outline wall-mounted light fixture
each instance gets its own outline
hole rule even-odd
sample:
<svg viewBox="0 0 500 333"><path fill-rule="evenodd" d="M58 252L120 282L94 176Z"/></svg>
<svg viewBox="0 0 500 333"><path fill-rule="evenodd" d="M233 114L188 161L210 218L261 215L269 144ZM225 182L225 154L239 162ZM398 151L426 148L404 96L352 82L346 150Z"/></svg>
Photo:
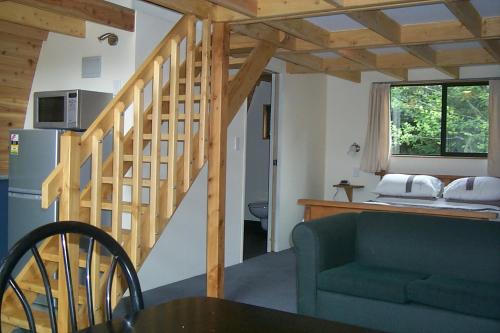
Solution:
<svg viewBox="0 0 500 333"><path fill-rule="evenodd" d="M348 152L349 153L355 153L359 152L361 148L359 144L355 142L354 143L350 145Z"/></svg>
<svg viewBox="0 0 500 333"><path fill-rule="evenodd" d="M119 40L117 35L113 33L106 33L98 37L98 41L102 41L107 39L108 43L110 46L114 46L118 44L118 40Z"/></svg>

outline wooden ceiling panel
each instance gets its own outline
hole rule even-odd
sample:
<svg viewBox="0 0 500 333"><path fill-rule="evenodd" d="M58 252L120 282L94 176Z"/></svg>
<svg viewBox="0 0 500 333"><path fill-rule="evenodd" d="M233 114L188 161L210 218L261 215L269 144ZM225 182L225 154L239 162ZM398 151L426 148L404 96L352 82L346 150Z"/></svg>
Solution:
<svg viewBox="0 0 500 333"><path fill-rule="evenodd" d="M85 22L84 20L53 13L53 12L11 2L12 1L4 1L0 3L0 20L23 25L34 28L56 32L76 37L85 37Z"/></svg>
<svg viewBox="0 0 500 333"><path fill-rule="evenodd" d="M101 0L81 0L77 1L73 0L11 0L14 2L67 16L89 21L129 31L134 31L135 19L135 14L134 10L105 1Z"/></svg>

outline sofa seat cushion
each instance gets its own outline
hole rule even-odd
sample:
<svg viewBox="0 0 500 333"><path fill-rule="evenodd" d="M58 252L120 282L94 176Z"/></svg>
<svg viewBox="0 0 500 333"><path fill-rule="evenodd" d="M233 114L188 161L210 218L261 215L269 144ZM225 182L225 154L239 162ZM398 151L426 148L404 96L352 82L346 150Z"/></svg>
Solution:
<svg viewBox="0 0 500 333"><path fill-rule="evenodd" d="M408 283L416 280L425 279L429 275L412 272L403 271L378 267L367 267L354 262L327 270L320 273L318 277L318 288L322 290L355 296L380 300L398 303L405 303L409 301L406 294L406 287Z"/></svg>
<svg viewBox="0 0 500 333"><path fill-rule="evenodd" d="M465 280L432 275L429 279L416 281L411 282L408 286L407 291L408 297L410 301L461 313L500 320L500 284L489 283Z"/></svg>

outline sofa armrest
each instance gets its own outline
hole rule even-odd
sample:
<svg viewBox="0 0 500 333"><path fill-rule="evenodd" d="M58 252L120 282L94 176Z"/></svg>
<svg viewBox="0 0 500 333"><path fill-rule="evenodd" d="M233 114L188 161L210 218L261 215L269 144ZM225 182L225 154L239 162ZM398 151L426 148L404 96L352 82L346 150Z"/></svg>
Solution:
<svg viewBox="0 0 500 333"><path fill-rule="evenodd" d="M304 222L297 225L292 232L292 238L296 255L297 267L297 285L298 313L315 316L316 308L317 276L319 272L353 261L355 250L356 220L357 213L348 213L327 217L309 222Z"/></svg>

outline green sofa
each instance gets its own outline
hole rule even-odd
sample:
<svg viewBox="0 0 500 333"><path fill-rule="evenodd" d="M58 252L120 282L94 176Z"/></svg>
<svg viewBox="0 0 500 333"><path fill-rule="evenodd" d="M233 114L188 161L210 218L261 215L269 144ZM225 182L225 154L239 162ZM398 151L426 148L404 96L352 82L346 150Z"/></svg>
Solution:
<svg viewBox="0 0 500 333"><path fill-rule="evenodd" d="M477 332L500 332L500 222L490 222L441 217L377 212L341 214L297 225L292 234L297 261L297 281L298 313L389 332L440 332L466 333Z"/></svg>

